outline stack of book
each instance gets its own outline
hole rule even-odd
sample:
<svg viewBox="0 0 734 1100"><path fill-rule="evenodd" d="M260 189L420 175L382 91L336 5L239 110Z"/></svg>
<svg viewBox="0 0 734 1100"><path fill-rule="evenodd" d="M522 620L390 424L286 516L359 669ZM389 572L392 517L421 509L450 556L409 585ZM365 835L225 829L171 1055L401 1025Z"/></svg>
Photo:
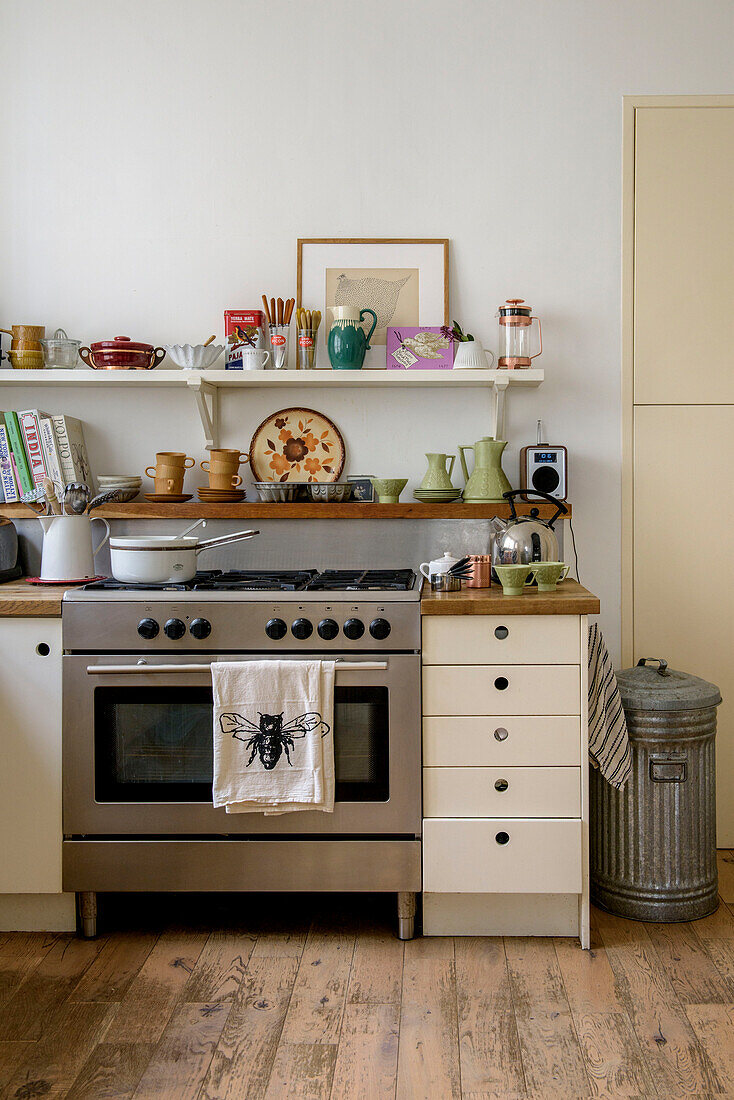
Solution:
<svg viewBox="0 0 734 1100"><path fill-rule="evenodd" d="M4 501L8 503L19 501L24 494L31 491L48 476L59 488L71 482L84 482L93 490L92 478L81 422L75 418L63 415L52 415L36 410L0 413L0 492Z"/></svg>

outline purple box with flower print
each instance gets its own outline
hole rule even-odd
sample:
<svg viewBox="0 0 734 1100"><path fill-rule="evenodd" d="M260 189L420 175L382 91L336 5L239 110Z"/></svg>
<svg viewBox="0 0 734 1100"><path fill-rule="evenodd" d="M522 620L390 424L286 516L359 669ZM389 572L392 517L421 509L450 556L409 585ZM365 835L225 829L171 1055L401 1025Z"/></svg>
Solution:
<svg viewBox="0 0 734 1100"><path fill-rule="evenodd" d="M425 326L401 326L387 328L386 350L386 363L387 369L407 370L452 369L454 358L454 345L446 328Z"/></svg>

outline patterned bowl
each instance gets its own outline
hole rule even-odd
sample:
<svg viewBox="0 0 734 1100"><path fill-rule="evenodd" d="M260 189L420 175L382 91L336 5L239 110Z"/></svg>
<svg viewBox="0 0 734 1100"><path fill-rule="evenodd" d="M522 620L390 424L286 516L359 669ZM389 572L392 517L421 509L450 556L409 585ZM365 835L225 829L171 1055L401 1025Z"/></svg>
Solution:
<svg viewBox="0 0 734 1100"><path fill-rule="evenodd" d="M315 502L341 503L347 501L351 498L353 490L353 485L349 483L311 483L307 486L309 498Z"/></svg>
<svg viewBox="0 0 734 1100"><path fill-rule="evenodd" d="M224 345L195 345L185 344L183 345L164 345L165 351L174 364L182 369L193 370L202 370L209 369L224 351Z"/></svg>
<svg viewBox="0 0 734 1100"><path fill-rule="evenodd" d="M255 482L254 486L258 494L259 499L264 502L278 503L291 502L295 500L300 490L300 485L292 483L266 482Z"/></svg>

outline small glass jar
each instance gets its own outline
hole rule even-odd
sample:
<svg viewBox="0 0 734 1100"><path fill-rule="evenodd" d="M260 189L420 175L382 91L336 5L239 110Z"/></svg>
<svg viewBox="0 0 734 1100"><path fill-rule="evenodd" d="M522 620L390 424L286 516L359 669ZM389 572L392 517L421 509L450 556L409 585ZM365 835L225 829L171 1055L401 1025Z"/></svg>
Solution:
<svg viewBox="0 0 734 1100"><path fill-rule="evenodd" d="M298 329L297 357L297 368L303 370L314 369L315 363L315 338L313 329Z"/></svg>

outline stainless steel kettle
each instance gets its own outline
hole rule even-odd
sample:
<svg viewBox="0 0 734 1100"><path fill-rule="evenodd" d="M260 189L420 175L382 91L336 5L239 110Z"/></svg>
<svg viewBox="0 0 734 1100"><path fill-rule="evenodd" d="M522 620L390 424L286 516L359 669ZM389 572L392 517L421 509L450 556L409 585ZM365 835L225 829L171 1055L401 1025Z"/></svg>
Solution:
<svg viewBox="0 0 734 1100"><path fill-rule="evenodd" d="M501 564L520 564L559 560L559 544L553 526L560 515L567 514L568 509L564 504L548 494L534 491L534 497L543 497L556 507L556 512L549 521L540 519L538 507L530 507L528 515L517 516L514 497L524 495L525 490L512 490L503 494L510 506L511 514L509 519L505 520L495 517L490 521L494 534L491 552L493 566Z"/></svg>

